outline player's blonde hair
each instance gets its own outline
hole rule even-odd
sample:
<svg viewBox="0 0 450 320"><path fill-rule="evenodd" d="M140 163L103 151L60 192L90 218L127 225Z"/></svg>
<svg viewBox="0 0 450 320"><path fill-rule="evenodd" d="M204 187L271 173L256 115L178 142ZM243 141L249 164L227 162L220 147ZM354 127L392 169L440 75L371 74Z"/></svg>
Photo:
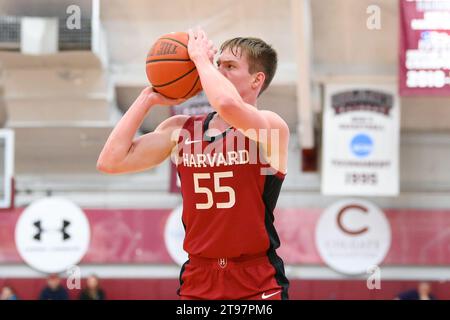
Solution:
<svg viewBox="0 0 450 320"><path fill-rule="evenodd" d="M259 38L245 37L247 38L237 37L226 41L221 45L220 50L221 54L225 49L229 49L235 56L245 54L249 63L249 73L253 74L257 72L263 72L265 75L265 80L261 88L260 94L269 86L275 74L278 60L276 51L268 44Z"/></svg>

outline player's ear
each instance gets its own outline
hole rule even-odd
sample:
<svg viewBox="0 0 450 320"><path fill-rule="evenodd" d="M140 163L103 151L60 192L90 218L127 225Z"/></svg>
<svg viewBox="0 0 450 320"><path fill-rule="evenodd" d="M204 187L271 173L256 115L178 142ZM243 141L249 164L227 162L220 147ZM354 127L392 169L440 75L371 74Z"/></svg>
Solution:
<svg viewBox="0 0 450 320"><path fill-rule="evenodd" d="M257 72L254 76L252 83L252 88L255 89L263 85L263 84L265 80L265 74L262 72Z"/></svg>

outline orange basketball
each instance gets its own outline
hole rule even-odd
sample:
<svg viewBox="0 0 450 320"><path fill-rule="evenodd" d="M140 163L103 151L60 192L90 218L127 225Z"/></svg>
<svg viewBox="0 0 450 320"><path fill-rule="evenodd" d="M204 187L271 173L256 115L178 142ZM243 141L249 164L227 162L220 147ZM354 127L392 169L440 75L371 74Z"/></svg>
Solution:
<svg viewBox="0 0 450 320"><path fill-rule="evenodd" d="M169 98L177 99L180 98L189 98L199 93L202 89L200 79L194 63L190 60L187 48L188 40L188 34L185 32L175 32L161 36L154 44L147 55L146 66L146 71L147 77L154 90Z"/></svg>

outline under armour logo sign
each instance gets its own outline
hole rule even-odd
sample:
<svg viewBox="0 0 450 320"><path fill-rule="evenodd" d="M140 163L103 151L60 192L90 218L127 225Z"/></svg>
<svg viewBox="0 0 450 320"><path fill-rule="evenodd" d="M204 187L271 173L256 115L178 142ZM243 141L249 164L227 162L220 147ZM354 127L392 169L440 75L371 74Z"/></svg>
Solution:
<svg viewBox="0 0 450 320"><path fill-rule="evenodd" d="M42 227L41 220L38 220L33 223L37 230L36 234L33 237L34 239L39 241L41 240L41 236L43 232L47 232L54 231L61 232L63 241L70 239L70 235L66 232L67 227L70 225L70 221L64 220L62 222L62 228L58 229L43 229Z"/></svg>

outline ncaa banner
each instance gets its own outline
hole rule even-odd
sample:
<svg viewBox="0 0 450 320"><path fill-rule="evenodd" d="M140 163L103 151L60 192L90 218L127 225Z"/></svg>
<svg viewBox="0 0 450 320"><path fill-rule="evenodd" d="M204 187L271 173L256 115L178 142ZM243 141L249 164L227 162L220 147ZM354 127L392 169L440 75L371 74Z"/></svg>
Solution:
<svg viewBox="0 0 450 320"><path fill-rule="evenodd" d="M400 0L400 42L399 47L400 51L399 68L399 91L401 96L421 96L450 95L450 0Z"/></svg>
<svg viewBox="0 0 450 320"><path fill-rule="evenodd" d="M398 170L399 154L399 121L400 111L399 100L394 86L388 85L353 85L331 84L326 86L323 123L322 174L321 190L323 194L328 195L393 196L399 194L399 174Z"/></svg>

